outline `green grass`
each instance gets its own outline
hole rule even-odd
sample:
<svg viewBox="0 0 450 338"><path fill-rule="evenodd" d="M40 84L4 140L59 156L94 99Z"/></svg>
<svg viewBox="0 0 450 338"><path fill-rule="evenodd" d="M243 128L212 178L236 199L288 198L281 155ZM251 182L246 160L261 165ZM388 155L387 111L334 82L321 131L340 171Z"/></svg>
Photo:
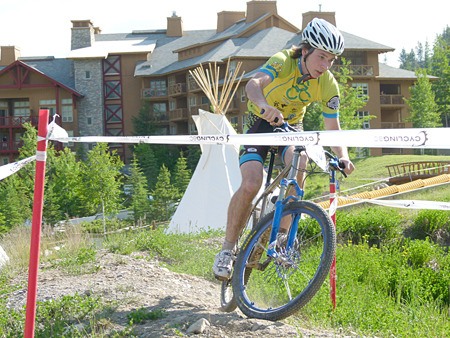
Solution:
<svg viewBox="0 0 450 338"><path fill-rule="evenodd" d="M441 240L450 233L450 216L448 211L426 211L389 208L365 205L340 209L341 214L337 226L340 234L337 252L337 307L333 310L330 298L328 280L316 295L298 314L287 319L290 324L305 328L327 328L334 331L372 337L447 337L450 331L450 261L447 244ZM215 255L220 249L224 231L205 231L194 234L166 234L164 226L156 229L148 228L138 231L126 231L105 237L102 246L109 251L125 255L142 251L142 259L155 258L171 271L195 275L213 281L211 268ZM135 323L158 318L165 315L160 309L147 310L139 309L129 314L129 326L120 332L106 333L109 315L113 312L116 304L107 303L96 297L75 295L39 303L37 309L37 337L59 336L74 337L130 337ZM14 337L22 335L26 309L10 309L6 303L7 295L26 286L12 282L17 274L26 272L28 262L30 233L28 228L18 228L3 237L0 244L8 252L12 264L0 272L0 337ZM93 273L97 269L95 257L96 249L89 237L79 229L75 228L65 234L53 233L44 229L41 244L41 251L47 253L40 258L45 267L57 267L71 275ZM355 161L357 169L345 182L350 186L364 181L377 180L387 176L385 165L402 162L429 160L430 156L384 156ZM444 201L450 201L450 190L447 184L402 195L398 198ZM75 323L83 323L82 332L75 330ZM326 178L321 189L328 188ZM448 157L431 157L433 159L448 159ZM54 250L56 244L60 245L60 250ZM315 180L306 187L316 184Z"/></svg>
<svg viewBox="0 0 450 338"><path fill-rule="evenodd" d="M349 194L363 190L371 190L373 184L378 184L382 182L386 182L389 177L389 173L386 166L400 163L426 161L450 161L450 156L418 155L388 155L386 156L372 157L352 160L356 169L348 178L344 178L339 173L337 176L339 180L340 190L344 191L367 185L367 188L362 188L356 191L350 190ZM327 174L320 173L309 177L307 180L306 188L307 198L313 198L318 197L329 191L329 179Z"/></svg>

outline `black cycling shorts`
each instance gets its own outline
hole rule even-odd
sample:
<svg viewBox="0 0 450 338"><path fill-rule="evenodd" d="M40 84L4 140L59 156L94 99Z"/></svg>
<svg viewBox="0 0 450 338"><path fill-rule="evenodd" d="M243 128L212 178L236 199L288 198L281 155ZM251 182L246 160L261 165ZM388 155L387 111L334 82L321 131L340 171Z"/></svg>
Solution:
<svg viewBox="0 0 450 338"><path fill-rule="evenodd" d="M239 165L243 164L250 161L257 161L264 164L266 158L269 151L272 146L262 145L242 145L240 151L240 156ZM259 133L270 133L274 132L274 127L267 121L253 114L252 113L251 120L251 124L246 134ZM284 160L284 152L288 146L278 146L278 153L283 155L280 157ZM303 131L302 124L298 124L292 126L300 132Z"/></svg>

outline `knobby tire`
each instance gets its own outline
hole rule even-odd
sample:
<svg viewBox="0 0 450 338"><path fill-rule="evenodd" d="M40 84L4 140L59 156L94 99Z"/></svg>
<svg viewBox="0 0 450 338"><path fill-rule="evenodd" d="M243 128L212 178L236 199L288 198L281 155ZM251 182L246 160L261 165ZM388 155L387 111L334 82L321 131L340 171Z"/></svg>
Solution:
<svg viewBox="0 0 450 338"><path fill-rule="evenodd" d="M328 275L336 251L336 237L334 224L325 210L313 202L305 201L290 202L284 207L283 217L287 216L294 220L296 216L301 215L301 219L293 248L287 250L279 249L280 254L277 259L268 257L267 253L269 242L260 243L261 237L271 229L274 215L273 211L262 218L256 227L251 232L242 244L234 265L232 284L233 300L244 314L249 317L274 321L283 319L293 314L309 302L319 290ZM255 265L255 251L260 252L259 263ZM249 266L253 266L251 275L248 272ZM252 264L247 264L252 260Z"/></svg>

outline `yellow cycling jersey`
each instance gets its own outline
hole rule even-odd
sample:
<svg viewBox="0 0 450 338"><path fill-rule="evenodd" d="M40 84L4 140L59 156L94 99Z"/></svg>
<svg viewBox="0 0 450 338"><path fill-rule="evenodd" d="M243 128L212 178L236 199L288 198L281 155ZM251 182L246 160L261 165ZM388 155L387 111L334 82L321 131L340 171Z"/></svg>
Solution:
<svg viewBox="0 0 450 338"><path fill-rule="evenodd" d="M313 102L318 101L322 103L323 115L329 118L337 118L340 104L340 97L339 88L336 80L330 71L325 72L318 79L311 79L304 82L301 81L302 75L300 59L292 59L293 49L287 49L279 52L272 56L260 69L260 71L267 74L272 78L272 82L264 88L264 93L267 103L282 112L284 118L288 123L293 124L302 122L307 106ZM255 104L249 100L248 103L248 110L256 115L261 117L260 113L261 109Z"/></svg>

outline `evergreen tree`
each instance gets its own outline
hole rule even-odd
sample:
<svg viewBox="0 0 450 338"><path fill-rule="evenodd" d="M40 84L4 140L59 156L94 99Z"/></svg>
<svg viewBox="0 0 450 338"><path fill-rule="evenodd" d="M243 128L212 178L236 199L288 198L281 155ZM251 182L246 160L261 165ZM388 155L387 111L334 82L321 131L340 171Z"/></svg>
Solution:
<svg viewBox="0 0 450 338"><path fill-rule="evenodd" d="M77 161L77 155L72 152L69 148L65 148L59 152L49 164L49 168L48 177L46 181L50 184L46 187L45 200L49 202L44 204L44 213L49 206L49 203L57 204L59 207L59 220L67 219L81 215L83 210L82 203L83 199L82 180L82 162ZM51 189L53 191L55 200L50 203L50 197L48 193Z"/></svg>
<svg viewBox="0 0 450 338"><path fill-rule="evenodd" d="M151 207L152 215L154 220L161 221L165 221L169 220L173 213L175 209L175 203L179 194L178 190L171 184L171 177L170 172L165 165L162 165L160 171L155 188L152 192L153 200Z"/></svg>
<svg viewBox="0 0 450 338"><path fill-rule="evenodd" d="M416 56L416 55L413 49L408 53L407 53L403 48L399 58L400 64L400 68L402 69L414 71L418 66L418 62Z"/></svg>
<svg viewBox="0 0 450 338"><path fill-rule="evenodd" d="M324 126L324 124L322 116L322 110L323 112L322 105L318 102L313 102L307 107L306 112L304 116L303 123L303 127L305 131L316 131L323 130Z"/></svg>
<svg viewBox="0 0 450 338"><path fill-rule="evenodd" d="M140 167L143 173L147 180L147 185L149 189L153 189L157 181L157 177L159 170L159 166L156 158L150 145L148 144L139 144L134 147L134 153L138 161Z"/></svg>
<svg viewBox="0 0 450 338"><path fill-rule="evenodd" d="M87 155L87 161L83 163L82 168L83 195L84 203L84 211L87 215L91 215L99 211L103 212L103 216L113 213L118 211L120 205L121 185L121 175L119 170L124 166L116 152L110 153L106 143L98 143Z"/></svg>
<svg viewBox="0 0 450 338"><path fill-rule="evenodd" d="M27 219L31 221L32 212L32 208L28 194L18 175L14 174L4 179L0 182L0 213L2 216L0 224L0 232L7 232L15 226L22 225Z"/></svg>
<svg viewBox="0 0 450 338"><path fill-rule="evenodd" d="M179 146L175 145L155 144L147 145L148 146L139 148L137 155L140 165L144 173L147 178L149 187L154 187L156 180L156 175L159 171L160 166L164 164L169 170L173 170L177 159L179 156ZM146 101L141 108L137 117L132 118L134 134L138 136L148 136L161 134L165 134L168 132L156 124L160 114L165 112L156 112L150 103ZM151 151L151 154L146 154L144 150ZM150 159L154 156L154 160Z"/></svg>
<svg viewBox="0 0 450 338"><path fill-rule="evenodd" d="M348 82L352 80L350 66L351 62L342 57L342 65L339 71L335 75L338 82L341 98L341 102L339 110L339 116L341 128L347 130L361 129L364 121L357 116L357 112L363 107L365 106L368 97L362 93L361 89L352 87ZM369 120L375 116L369 116Z"/></svg>
<svg viewBox="0 0 450 338"><path fill-rule="evenodd" d="M190 181L191 176L191 172L187 167L187 161L185 157L183 156L183 152L181 152L179 157L175 166L173 177L173 186L178 189L179 194L178 198L182 198L182 197L188 186Z"/></svg>
<svg viewBox="0 0 450 338"><path fill-rule="evenodd" d="M37 129L29 123L24 123L23 126L25 130L21 138L21 146L19 150L19 160L27 158L36 155L37 147ZM34 192L35 173L36 161L34 161L25 166L15 174L20 178L20 184L24 189L25 194L28 198L28 203L31 207L33 202ZM47 148L47 154L51 149L51 143L49 143Z"/></svg>
<svg viewBox="0 0 450 338"><path fill-rule="evenodd" d="M149 202L148 197L147 182L145 177L138 163L137 157L134 155L131 164L131 174L128 180L128 183L131 187L131 200L130 207L133 212L134 220L135 224L138 224L139 221L145 218L146 215L149 210Z"/></svg>
<svg viewBox="0 0 450 338"><path fill-rule="evenodd" d="M435 97L431 87L431 84L427 76L426 70L422 69L418 69L416 72L417 80L414 86L410 87L411 99L404 99L410 108L410 112L411 116L408 120L412 122L414 128L432 128L441 126L440 116L437 110L437 106L435 102Z"/></svg>
<svg viewBox="0 0 450 338"><path fill-rule="evenodd" d="M199 145L191 145L187 146L187 166L191 172L194 172L196 168L202 153Z"/></svg>
<svg viewBox="0 0 450 338"><path fill-rule="evenodd" d="M438 106L438 110L441 116L441 119L446 127L450 126L449 120L450 110L450 43L446 39L445 31L442 36L438 37L434 46L434 50L431 62L431 74L439 78L435 81L433 81L432 87L435 94L436 102ZM446 31L450 31L448 27Z"/></svg>

